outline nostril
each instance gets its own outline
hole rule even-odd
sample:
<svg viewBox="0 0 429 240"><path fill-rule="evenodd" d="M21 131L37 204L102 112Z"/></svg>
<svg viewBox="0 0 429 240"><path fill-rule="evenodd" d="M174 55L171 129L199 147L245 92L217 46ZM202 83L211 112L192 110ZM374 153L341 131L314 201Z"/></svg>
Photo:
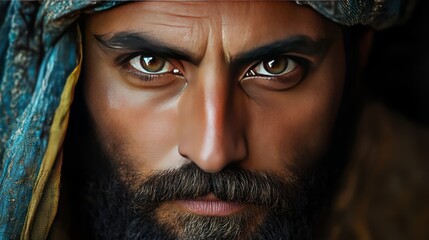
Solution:
<svg viewBox="0 0 429 240"><path fill-rule="evenodd" d="M188 159L189 159L189 156L187 154L183 153L183 152L179 147L178 152L183 158Z"/></svg>

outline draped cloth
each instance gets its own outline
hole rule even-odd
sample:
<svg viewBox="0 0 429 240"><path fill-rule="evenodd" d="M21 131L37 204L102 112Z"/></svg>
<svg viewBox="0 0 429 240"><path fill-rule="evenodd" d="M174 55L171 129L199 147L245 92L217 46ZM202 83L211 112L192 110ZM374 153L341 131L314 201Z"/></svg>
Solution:
<svg viewBox="0 0 429 240"><path fill-rule="evenodd" d="M0 239L44 239L48 236L49 230L56 214L59 196L59 188L61 168L62 145L66 132L70 107L73 99L74 87L79 77L82 54L78 20L81 15L109 9L123 3L122 1L59 0L35 1L28 1L0 1L0 181ZM385 28L398 21L404 14L404 10L409 8L403 5L413 1L395 0L345 0L343 1L295 1L299 4L307 5L337 23L349 26L359 24L371 25L375 28Z"/></svg>

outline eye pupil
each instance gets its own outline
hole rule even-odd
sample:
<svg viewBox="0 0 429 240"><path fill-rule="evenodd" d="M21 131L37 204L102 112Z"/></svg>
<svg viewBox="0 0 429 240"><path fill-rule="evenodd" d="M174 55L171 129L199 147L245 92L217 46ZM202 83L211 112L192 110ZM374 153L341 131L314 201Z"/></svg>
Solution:
<svg viewBox="0 0 429 240"><path fill-rule="evenodd" d="M272 59L263 62L264 69L269 73L272 74L279 74L286 70L288 66L288 62L286 58L284 57L280 57Z"/></svg>
<svg viewBox="0 0 429 240"><path fill-rule="evenodd" d="M166 63L167 62L163 59L158 57L148 56L142 56L140 60L141 64L141 65L146 71L151 72L156 72L161 71L164 67Z"/></svg>

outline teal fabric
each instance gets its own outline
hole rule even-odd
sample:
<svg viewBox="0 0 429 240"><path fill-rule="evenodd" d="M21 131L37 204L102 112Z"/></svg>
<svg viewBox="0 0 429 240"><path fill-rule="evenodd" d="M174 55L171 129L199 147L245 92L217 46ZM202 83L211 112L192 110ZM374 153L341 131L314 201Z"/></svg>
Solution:
<svg viewBox="0 0 429 240"><path fill-rule="evenodd" d="M376 29L384 29L403 21L410 15L417 1L418 0L338 0L334 1L324 0L297 0L297 3L310 6L324 16L342 25L351 26L359 24L364 25L368 25Z"/></svg>
<svg viewBox="0 0 429 240"><path fill-rule="evenodd" d="M19 239L32 193L34 183L47 147L50 128L55 111L59 104L61 94L67 77L77 64L76 20L82 14L105 10L122 3L121 1L58 0L38 1L0 1L0 155L0 239ZM390 5L385 1L378 1L387 9L386 14L371 15L371 22L365 13L372 12L368 6L373 6L375 1L365 0L330 1L325 5L309 1L297 1L309 5L329 18L342 24L351 25L360 23L369 24L378 24L391 22L399 10L399 0L390 0ZM337 4L342 4L343 12L332 12L331 9L340 9ZM350 4L348 7L342 3ZM347 22L343 21L344 16Z"/></svg>
<svg viewBox="0 0 429 240"><path fill-rule="evenodd" d="M0 74L0 160L0 239L15 239L19 238L31 197L34 183L46 149L52 120L59 103L60 98L66 79L77 64L76 27L74 22L82 11L86 13L103 10L116 5L121 2L107 2L73 1L46 1L41 3L34 1L1 1L0 9L2 26L0 32L0 59L1 63Z"/></svg>

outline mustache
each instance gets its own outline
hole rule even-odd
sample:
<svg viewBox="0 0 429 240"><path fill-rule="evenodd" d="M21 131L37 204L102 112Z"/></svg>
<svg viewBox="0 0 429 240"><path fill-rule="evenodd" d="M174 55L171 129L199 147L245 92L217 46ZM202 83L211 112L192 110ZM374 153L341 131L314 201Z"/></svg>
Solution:
<svg viewBox="0 0 429 240"><path fill-rule="evenodd" d="M179 169L170 170L155 172L145 177L145 179L133 192L134 205L137 209L140 206L157 206L163 202L167 201L193 199L199 197L205 196L210 193L214 194L217 198L223 201L234 202L256 205L278 213L286 213L297 210L307 202L305 198L305 182L295 174L289 171L280 173L261 171L255 171L244 169L237 167L229 167L217 173L209 173L202 170L196 165L192 163L186 165Z"/></svg>

